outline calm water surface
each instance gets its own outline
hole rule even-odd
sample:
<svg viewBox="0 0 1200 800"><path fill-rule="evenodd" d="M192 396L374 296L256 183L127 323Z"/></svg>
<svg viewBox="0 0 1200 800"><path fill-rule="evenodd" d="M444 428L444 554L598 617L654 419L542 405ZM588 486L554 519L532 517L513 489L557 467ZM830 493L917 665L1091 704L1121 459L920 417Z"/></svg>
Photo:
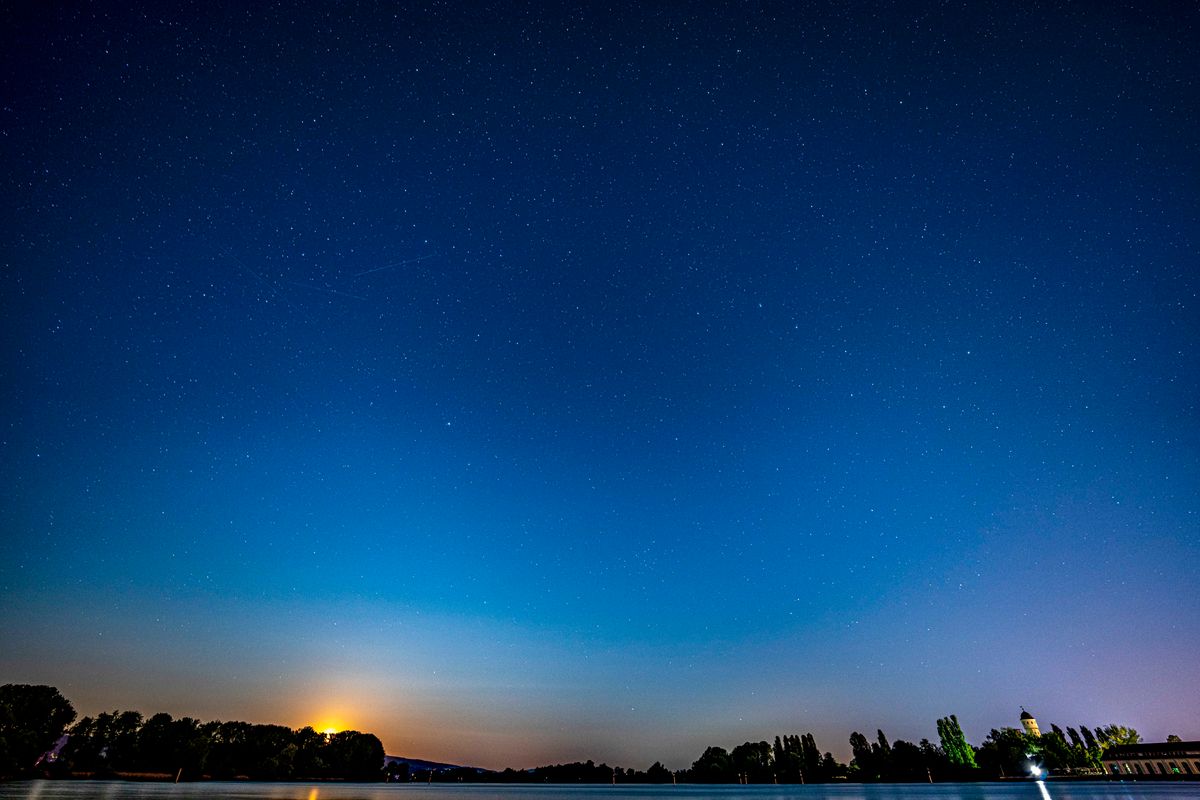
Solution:
<svg viewBox="0 0 1200 800"><path fill-rule="evenodd" d="M322 784L218 782L177 784L97 781L38 781L0 784L0 800L83 800L93 798L108 800L406 800L1200 800L1200 783L1109 782L953 784L776 786L515 786L379 784L340 785Z"/></svg>

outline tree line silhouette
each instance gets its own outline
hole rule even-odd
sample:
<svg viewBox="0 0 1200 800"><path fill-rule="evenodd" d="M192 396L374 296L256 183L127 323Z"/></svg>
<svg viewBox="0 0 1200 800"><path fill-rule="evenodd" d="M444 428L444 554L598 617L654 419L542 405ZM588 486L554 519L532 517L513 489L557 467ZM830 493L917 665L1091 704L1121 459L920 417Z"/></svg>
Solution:
<svg viewBox="0 0 1200 800"><path fill-rule="evenodd" d="M1033 766L1059 774L1101 774L1100 758L1109 746L1140 742L1136 730L1112 724L1103 728L1068 728L1065 734L1057 725L1036 737L1016 728L993 729L978 749L967 741L955 714L937 720L938 743L923 738L918 744L902 740L891 742L881 729L872 740L856 730L849 739L853 757L848 764L841 763L828 751L821 753L812 733L776 736L773 741L746 742L730 750L717 746L708 746L690 768L672 772L656 762L645 773L586 761L519 771L488 772L464 768L439 772L422 771L395 776L399 779L439 782L636 783L764 784L801 784L840 781L875 782L920 782L977 781L1029 776Z"/></svg>
<svg viewBox="0 0 1200 800"><path fill-rule="evenodd" d="M195 720L159 713L147 718L137 711L114 711L76 720L75 708L53 686L0 685L0 777L42 774L53 776L90 775L97 777L163 775L177 779L319 780L526 783L605 783L802 784L847 780L863 782L965 781L1025 776L1033 765L1056 774L1094 774L1100 771L1100 758L1109 746L1141 742L1137 731L1123 726L1051 728L1037 737L1011 727L992 729L980 747L969 744L954 714L937 720L938 741L890 741L881 729L872 740L856 730L848 739L853 757L847 765L819 749L812 733L775 736L773 741L746 742L728 751L720 746L708 746L690 768L672 772L657 761L643 771L585 761L519 770L492 771L465 767L415 770L402 760L385 758L383 746L374 734L351 731L323 734L310 727L293 729L280 725Z"/></svg>
<svg viewBox="0 0 1200 800"><path fill-rule="evenodd" d="M110 712L80 720L70 731L69 740L60 755L74 770L102 775L120 773L165 773L187 778L209 777L215 779L247 778L259 780L285 780L296 779L364 781L380 779L385 750L374 734L349 731L325 734L308 727L294 730L285 726L234 721L201 722L187 717L175 719L168 713L158 713L144 720L139 712Z"/></svg>
<svg viewBox="0 0 1200 800"><path fill-rule="evenodd" d="M296 779L365 781L383 779L384 748L376 735L354 731L322 734L309 727L294 730L285 726L234 721L203 722L187 717L176 719L164 712L145 718L138 711L115 711L81 719L68 729L77 712L55 688L46 686L6 685L0 688L0 775L21 775L39 770L50 775L90 774L96 777L157 774L182 779L196 778L278 780ZM68 739L57 752L52 750L65 731Z"/></svg>

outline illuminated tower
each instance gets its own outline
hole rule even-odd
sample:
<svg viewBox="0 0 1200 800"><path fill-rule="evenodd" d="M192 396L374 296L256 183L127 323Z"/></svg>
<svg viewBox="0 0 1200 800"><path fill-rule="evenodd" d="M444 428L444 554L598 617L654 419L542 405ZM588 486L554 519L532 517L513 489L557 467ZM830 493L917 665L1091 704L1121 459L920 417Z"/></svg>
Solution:
<svg viewBox="0 0 1200 800"><path fill-rule="evenodd" d="M1036 719L1027 711L1022 706L1022 711L1020 717L1021 723L1026 733L1035 737L1040 737L1040 731Z"/></svg>

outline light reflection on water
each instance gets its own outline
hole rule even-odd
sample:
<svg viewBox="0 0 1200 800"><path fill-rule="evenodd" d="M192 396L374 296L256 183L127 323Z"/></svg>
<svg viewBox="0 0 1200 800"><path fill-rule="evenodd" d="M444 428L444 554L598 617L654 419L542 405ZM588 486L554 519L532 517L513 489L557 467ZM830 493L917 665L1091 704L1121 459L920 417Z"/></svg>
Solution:
<svg viewBox="0 0 1200 800"><path fill-rule="evenodd" d="M799 786L606 786L362 784L327 784L216 782L171 784L110 781L35 781L0 784L0 800L1114 800L1200 800L1200 783L1110 782L1041 782L952 784L842 784Z"/></svg>

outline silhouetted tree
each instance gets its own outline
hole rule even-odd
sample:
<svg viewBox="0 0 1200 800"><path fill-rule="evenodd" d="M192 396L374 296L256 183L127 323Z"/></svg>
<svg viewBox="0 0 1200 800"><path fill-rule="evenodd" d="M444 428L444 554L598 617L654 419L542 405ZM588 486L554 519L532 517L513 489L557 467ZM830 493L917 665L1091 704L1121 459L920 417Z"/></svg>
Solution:
<svg viewBox="0 0 1200 800"><path fill-rule="evenodd" d="M918 745L902 740L898 740L892 744L888 777L892 780L903 781L913 781L926 778L928 767L924 753Z"/></svg>
<svg viewBox="0 0 1200 800"><path fill-rule="evenodd" d="M660 762L656 761L646 771L644 775L644 782L654 784L670 783L673 779L672 773L668 770Z"/></svg>
<svg viewBox="0 0 1200 800"><path fill-rule="evenodd" d="M1067 734L1072 745L1081 749L1086 749L1086 745L1081 738L1078 731L1074 727L1068 726L1067 730Z"/></svg>
<svg viewBox="0 0 1200 800"><path fill-rule="evenodd" d="M976 768L957 765L952 763L941 747L933 744L927 739L922 739L919 745L922 755L922 759L927 771L924 777L927 781L931 777L936 777L940 779L961 779L965 777L976 777L970 774ZM972 759L974 756L974 751L972 747Z"/></svg>
<svg viewBox="0 0 1200 800"><path fill-rule="evenodd" d="M252 724L236 721L212 723L208 729L211 740L207 769L214 778L229 779L242 776L248 777L255 769L252 760L254 745L252 738Z"/></svg>
<svg viewBox="0 0 1200 800"><path fill-rule="evenodd" d="M384 761L384 749L379 739L373 734L354 731L343 731L330 736L327 748L326 762L330 765L333 777L354 781L373 781L381 778Z"/></svg>
<svg viewBox="0 0 1200 800"><path fill-rule="evenodd" d="M801 767L808 782L820 782L829 778L823 774L821 766L821 755L812 733L806 733L801 736L799 742L799 751Z"/></svg>
<svg viewBox="0 0 1200 800"><path fill-rule="evenodd" d="M137 748L139 755L139 766L145 770L163 772L173 772L177 760L175 754L175 744L173 740L171 726L173 719L169 713L160 712L147 719L138 731Z"/></svg>
<svg viewBox="0 0 1200 800"><path fill-rule="evenodd" d="M42 755L52 748L76 716L74 708L54 687L43 685L7 684L0 687L0 775L17 775L32 770Z"/></svg>
<svg viewBox="0 0 1200 800"><path fill-rule="evenodd" d="M851 734L849 741L852 749L853 757L851 766L856 768L857 776L860 780L869 781L877 780L879 776L878 766L870 743L863 734L856 731Z"/></svg>
<svg viewBox="0 0 1200 800"><path fill-rule="evenodd" d="M294 731L282 725L247 725L242 729L244 737L241 749L242 759L239 772L257 780L271 780L291 778L295 773L295 759L299 750ZM383 759L382 753L376 766L381 778ZM329 743L322 750L323 754L329 754ZM332 773L317 777L335 777ZM327 755L326 764L330 760Z"/></svg>
<svg viewBox="0 0 1200 800"><path fill-rule="evenodd" d="M708 747L697 761L693 763L691 770L691 779L697 783L736 783L734 768L729 753L721 747Z"/></svg>
<svg viewBox="0 0 1200 800"><path fill-rule="evenodd" d="M746 742L736 747L730 754L730 758L735 775L740 776L746 783L770 783L773 777L771 748L766 741L761 742Z"/></svg>
<svg viewBox="0 0 1200 800"><path fill-rule="evenodd" d="M143 721L141 713L130 711L122 712L114 711L101 713L94 718L85 716L70 729L68 741L61 754L73 770L97 773L103 775L114 771L130 769L138 762L137 735Z"/></svg>
<svg viewBox="0 0 1200 800"><path fill-rule="evenodd" d="M777 737L777 751L775 759L775 771L779 781L783 783L796 783L815 780L813 776L804 776L803 767L801 737L793 735L784 735L781 740Z"/></svg>
<svg viewBox="0 0 1200 800"><path fill-rule="evenodd" d="M330 771L326 759L326 736L309 726L295 731L294 741L297 749L293 762L293 775L298 778L314 778L327 777ZM404 763L404 781L409 778L409 765ZM399 773L398 768L391 772L392 780L396 780Z"/></svg>
<svg viewBox="0 0 1200 800"><path fill-rule="evenodd" d="M822 758L821 767L821 772L822 780L832 780L836 778L845 778L847 774L846 766L841 764L833 757L832 753L827 751Z"/></svg>

